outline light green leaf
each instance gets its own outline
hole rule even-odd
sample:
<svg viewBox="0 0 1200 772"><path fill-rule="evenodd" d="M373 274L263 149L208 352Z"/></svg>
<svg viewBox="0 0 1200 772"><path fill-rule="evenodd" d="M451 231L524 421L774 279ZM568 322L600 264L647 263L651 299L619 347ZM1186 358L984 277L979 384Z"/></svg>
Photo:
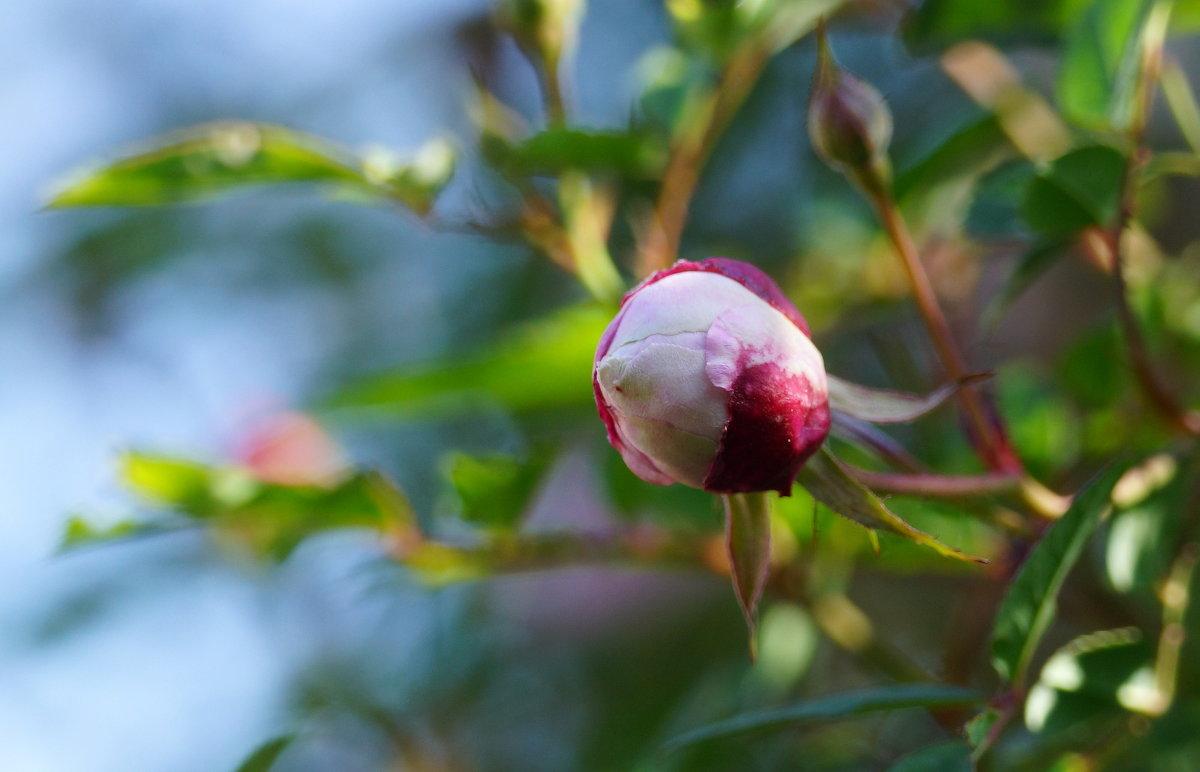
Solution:
<svg viewBox="0 0 1200 772"><path fill-rule="evenodd" d="M295 736L290 734L275 738L263 744L250 755L238 768L236 772L268 772L282 754L295 740Z"/></svg>
<svg viewBox="0 0 1200 772"><path fill-rule="evenodd" d="M973 766L970 756L970 749L964 742L956 740L924 748L906 756L888 768L888 772L972 772Z"/></svg>
<svg viewBox="0 0 1200 772"><path fill-rule="evenodd" d="M154 205L207 199L249 186L272 184L316 183L356 198L377 201L390 198L403 202L421 214L426 211L453 171L453 152L444 141L436 140L420 150L412 161L402 161L384 151L373 151L366 159L325 140L280 126L247 122L224 122L187 128L152 140L113 161L78 172L55 187L48 197L49 207Z"/></svg>
<svg viewBox="0 0 1200 772"><path fill-rule="evenodd" d="M822 448L807 461L800 474L797 481L818 501L837 513L870 529L884 530L932 549L942 555L959 560L986 563L986 559L970 556L944 544L932 536L917 529L892 512L876 495L852 477L826 447Z"/></svg>
<svg viewBox="0 0 1200 772"><path fill-rule="evenodd" d="M324 400L328 407L376 408L403 415L446 415L477 410L482 399L516 412L588 405L592 401L591 370L596 346L614 311L608 306L591 305L574 307L529 324L501 339L493 348L424 367L416 367L374 377L348 387Z"/></svg>
<svg viewBox="0 0 1200 772"><path fill-rule="evenodd" d="M957 382L945 385L925 395L867 387L829 375L827 376L830 408L871 423L907 423L922 417L942 404L960 388L987 377L986 374L968 376Z"/></svg>
<svg viewBox="0 0 1200 772"><path fill-rule="evenodd" d="M1089 127L1122 130L1128 127L1133 108L1132 102L1140 49L1139 36L1151 4L1151 0L1093 0L1068 31L1058 83L1058 98L1064 113L1074 121Z"/></svg>
<svg viewBox="0 0 1200 772"><path fill-rule="evenodd" d="M1011 684L1021 685L1042 636L1050 625L1057 607L1057 595L1088 540L1111 508L1110 497L1113 489L1124 473L1126 465L1112 465L1099 474L1077 495L1071 507L1047 532L1034 548L1010 585L997 613L991 641L992 662L999 675Z"/></svg>
<svg viewBox="0 0 1200 772"><path fill-rule="evenodd" d="M446 472L459 503L459 513L463 519L477 526L490 530L511 530L517 526L522 516L528 511L531 500L548 467L550 459L548 455L540 454L523 461L501 455L474 457L461 453L453 453L446 460Z"/></svg>
<svg viewBox="0 0 1200 772"><path fill-rule="evenodd" d="M962 687L937 684L898 684L819 698L776 709L747 713L693 730L671 740L663 746L664 751L671 751L700 742L739 735L754 731L789 728L802 725L846 719L871 713L918 707L933 709L976 705L983 699L979 693Z"/></svg>

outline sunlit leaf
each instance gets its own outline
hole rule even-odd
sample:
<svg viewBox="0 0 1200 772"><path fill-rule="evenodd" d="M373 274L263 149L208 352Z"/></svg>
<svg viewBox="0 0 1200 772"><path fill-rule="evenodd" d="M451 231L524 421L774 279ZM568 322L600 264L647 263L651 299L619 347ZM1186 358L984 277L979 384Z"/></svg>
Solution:
<svg viewBox="0 0 1200 772"><path fill-rule="evenodd" d="M1057 595L1091 535L1111 509L1110 494L1127 467L1115 464L1103 471L1077 494L1071 507L1047 532L1034 548L1009 587L997 613L991 643L992 662L998 673L1009 683L1018 684L1022 682L1038 644L1052 621L1057 605Z"/></svg>
<svg viewBox="0 0 1200 772"><path fill-rule="evenodd" d="M1046 170L1033 178L1026 192L1022 207L1025 220L1035 230L1049 236L1061 236L1075 233L1086 227L1107 224L1115 215L1123 179L1125 160L1120 152L1110 146L1094 145L1073 150L1052 162Z"/></svg>
<svg viewBox="0 0 1200 772"><path fill-rule="evenodd" d="M493 348L427 366L410 368L394 373L375 376L341 390L325 401L329 407L371 407L406 415L445 415L478 409L481 398L516 412L587 405L592 401L591 371L596 345L613 312L611 308L591 305L571 308L532 323L502 338Z"/></svg>
<svg viewBox="0 0 1200 772"><path fill-rule="evenodd" d="M1067 36L1058 82L1058 98L1064 113L1071 119L1090 127L1125 129L1132 115L1133 90L1137 72L1139 52L1139 34L1152 0L1093 0L1072 25Z"/></svg>
<svg viewBox="0 0 1200 772"><path fill-rule="evenodd" d="M253 752L238 768L235 772L268 772L283 753L292 743L295 739L295 735L284 735L266 742Z"/></svg>
<svg viewBox="0 0 1200 772"><path fill-rule="evenodd" d="M948 384L924 395L867 387L831 375L827 376L830 408L871 423L907 423L923 416L940 406L959 389L988 376L980 375L969 376L956 383Z"/></svg>
<svg viewBox="0 0 1200 772"><path fill-rule="evenodd" d="M969 746L961 741L951 741L919 750L906 756L888 768L888 772L970 772L974 769Z"/></svg>
<svg viewBox="0 0 1200 772"><path fill-rule="evenodd" d="M549 464L549 456L540 453L524 461L502 455L475 457L455 452L446 459L446 473L458 500L460 517L479 527L491 530L508 530L514 528L526 512Z"/></svg>
<svg viewBox="0 0 1200 772"><path fill-rule="evenodd" d="M981 699L980 693L961 687L937 684L898 684L819 698L776 709L748 713L694 730L674 738L663 746L665 751L671 751L700 742L763 730L780 729L850 718L871 713L917 707L934 709L976 705Z"/></svg>
<svg viewBox="0 0 1200 772"><path fill-rule="evenodd" d="M1048 734L1062 732L1080 724L1120 715L1125 711L1157 707L1157 695L1152 669L1154 646L1133 627L1092 633L1075 639L1051 656L1044 665L1026 700L1025 721L1031 731Z"/></svg>
<svg viewBox="0 0 1200 772"><path fill-rule="evenodd" d="M932 536L915 528L895 514L872 492L853 478L827 448L822 447L802 468L798 481L814 498L835 512L868 528L883 530L930 548L944 556L966 561L987 562L983 559L965 554L942 543Z"/></svg>
<svg viewBox="0 0 1200 772"><path fill-rule="evenodd" d="M50 207L154 205L207 199L244 187L271 184L316 184L360 198L375 200L393 198L409 205L420 213L426 211L453 171L453 151L438 139L419 151L412 161L403 161L384 151L374 151L365 159L328 141L280 126L247 122L224 122L187 128L152 140L116 160L78 172L52 190L47 202Z"/></svg>

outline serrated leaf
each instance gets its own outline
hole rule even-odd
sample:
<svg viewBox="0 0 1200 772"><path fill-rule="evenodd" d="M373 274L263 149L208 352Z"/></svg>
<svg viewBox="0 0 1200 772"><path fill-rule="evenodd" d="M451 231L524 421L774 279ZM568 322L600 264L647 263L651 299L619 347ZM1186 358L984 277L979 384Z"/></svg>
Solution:
<svg viewBox="0 0 1200 772"><path fill-rule="evenodd" d="M830 408L861 420L873 423L907 423L923 416L940 406L960 388L988 377L985 373L966 377L957 382L945 385L925 395L863 386L831 375L827 375Z"/></svg>
<svg viewBox="0 0 1200 772"><path fill-rule="evenodd" d="M282 754L295 740L295 736L290 734L275 738L263 744L257 749L237 768L236 772L268 772Z"/></svg>
<svg viewBox="0 0 1200 772"><path fill-rule="evenodd" d="M1034 177L1027 190L1022 205L1023 216L1032 229L1048 236L1068 236L1090 226L1103 226L1110 222L1116 213L1125 169L1125 157L1116 149L1103 145L1094 145L1073 150L1053 161L1046 170Z"/></svg>
<svg viewBox="0 0 1200 772"><path fill-rule="evenodd" d="M788 728L810 724L845 719L877 712L919 707L933 709L976 705L982 698L979 693L962 687L937 684L898 684L823 697L775 709L747 713L693 730L664 743L663 750L668 752L704 741L734 736L756 731Z"/></svg>
<svg viewBox="0 0 1200 772"><path fill-rule="evenodd" d="M453 153L444 141L436 140L420 150L412 161L402 161L383 151L372 152L366 160L349 151L320 138L281 126L248 122L223 122L187 128L150 140L114 161L77 172L54 189L48 197L49 207L106 206L143 206L203 200L250 186L285 184L318 184L357 198L375 201L387 198L397 199L419 212L426 211L453 171Z"/></svg>
<svg viewBox="0 0 1200 772"><path fill-rule="evenodd" d="M756 657L755 634L757 622L757 606L768 577L770 565L770 499L766 493L743 493L722 495L725 509L725 542L735 594L745 617L749 633L751 657Z"/></svg>
<svg viewBox="0 0 1200 772"><path fill-rule="evenodd" d="M998 610L991 640L992 664L1003 679L1014 685L1022 684L1037 646L1052 620L1057 606L1057 595L1088 540L1111 508L1110 498L1113 488L1124 473L1126 465L1112 465L1099 474L1077 494L1071 507L1046 533L1034 548L1011 583Z"/></svg>
<svg viewBox="0 0 1200 772"><path fill-rule="evenodd" d="M326 406L385 409L398 414L446 415L478 409L481 398L516 412L587 405L592 402L591 371L596 345L614 310L606 306L590 305L570 308L527 325L502 338L493 348L424 367L408 368L394 373L375 376L343 389L325 400Z"/></svg>
<svg viewBox="0 0 1200 772"><path fill-rule="evenodd" d="M504 531L514 529L527 510L549 464L549 455L539 454L523 461L508 456L498 455L475 457L455 452L446 459L446 473L458 499L460 517L481 528Z"/></svg>
<svg viewBox="0 0 1200 772"><path fill-rule="evenodd" d="M921 749L906 756L888 768L888 772L972 772L973 766L969 747L961 741L956 740Z"/></svg>
<svg viewBox="0 0 1200 772"><path fill-rule="evenodd" d="M1064 113L1071 119L1086 126L1122 130L1127 127L1132 116L1134 83L1137 75L1140 32L1151 4L1150 0L1093 0L1074 23L1067 34L1058 83L1058 99Z"/></svg>
<svg viewBox="0 0 1200 772"><path fill-rule="evenodd" d="M876 495L852 477L826 447L822 448L807 461L797 480L815 499L835 512L868 528L883 530L930 548L944 556L969 562L986 563L985 559L968 555L946 545L932 536L917 529L892 512Z"/></svg>

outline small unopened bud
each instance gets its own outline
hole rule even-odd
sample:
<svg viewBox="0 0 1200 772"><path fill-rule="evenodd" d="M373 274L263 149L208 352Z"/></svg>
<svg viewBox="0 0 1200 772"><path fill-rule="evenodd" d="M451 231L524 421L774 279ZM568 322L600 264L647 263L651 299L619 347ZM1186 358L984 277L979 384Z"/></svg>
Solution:
<svg viewBox="0 0 1200 772"><path fill-rule="evenodd" d="M825 162L851 176L855 181L871 190L886 186L890 180L890 167L887 152L892 133L892 120L890 111L879 92L868 83L838 68L822 32L818 37L818 62L808 112L808 129L811 143L815 151Z"/></svg>

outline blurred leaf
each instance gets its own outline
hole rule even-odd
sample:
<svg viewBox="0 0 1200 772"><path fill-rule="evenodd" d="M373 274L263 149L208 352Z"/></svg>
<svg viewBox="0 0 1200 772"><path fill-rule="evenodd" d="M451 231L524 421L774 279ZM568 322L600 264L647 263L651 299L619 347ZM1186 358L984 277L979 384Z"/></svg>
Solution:
<svg viewBox="0 0 1200 772"><path fill-rule="evenodd" d="M1116 213L1125 166L1124 156L1114 148L1103 145L1094 145L1073 150L1052 162L1046 170L1032 179L1021 207L1025 220L1036 231L1051 236L1068 236L1090 226L1103 226L1110 222Z"/></svg>
<svg viewBox="0 0 1200 772"><path fill-rule="evenodd" d="M510 143L494 136L484 145L490 160L505 172L516 176L557 175L570 170L613 174L630 179L656 179L666 162L667 150L662 141L650 134L590 131L554 126L517 143Z"/></svg>
<svg viewBox="0 0 1200 772"><path fill-rule="evenodd" d="M980 114L976 112L934 148L899 171L894 184L895 196L902 201L930 195L942 186L985 173L1006 156L1014 151L997 118L992 113Z"/></svg>
<svg viewBox="0 0 1200 772"><path fill-rule="evenodd" d="M971 772L974 768L971 758L970 748L964 742L955 740L925 748L908 755L888 768L888 772Z"/></svg>
<svg viewBox="0 0 1200 772"><path fill-rule="evenodd" d="M246 122L225 122L187 128L150 141L145 146L113 162L81 172L55 188L47 204L52 207L153 205L206 199L246 186L291 183L317 183L373 200L388 197L397 198L423 213L453 170L453 155L443 141L435 141L422 150L410 165L376 153L366 166L356 155L322 139L279 126Z"/></svg>
<svg viewBox="0 0 1200 772"><path fill-rule="evenodd" d="M243 469L232 467L210 467L196 462L132 452L123 458L124 477L129 485L143 497L184 517L204 520L216 537L249 549L256 555L283 560L303 539L325 530L362 527L393 534L416 527L405 495L381 474L370 472L352 474L334 485L286 485L261 481ZM72 520L65 538L77 542L97 531ZM151 520L128 533L132 536L167 527L167 523Z"/></svg>
<svg viewBox="0 0 1200 772"><path fill-rule="evenodd" d="M1069 249L1069 242L1061 239L1047 239L1036 243L1029 248L1016 260L1016 264L1006 278L1001 288L988 303L983 315L985 326L995 325L1013 303Z"/></svg>
<svg viewBox="0 0 1200 772"><path fill-rule="evenodd" d="M663 745L663 750L668 752L700 742L762 730L782 729L800 725L845 719L870 713L916 707L932 709L971 706L981 701L981 694L962 687L937 684L898 684L820 698L776 709L748 713L696 729L674 738Z"/></svg>
<svg viewBox="0 0 1200 772"><path fill-rule="evenodd" d="M984 559L967 555L943 544L935 538L913 527L894 513L873 493L853 478L827 448L823 446L809 459L801 470L798 481L814 498L835 512L870 529L881 529L930 548L944 556L960 560L985 563Z"/></svg>
<svg viewBox="0 0 1200 772"><path fill-rule="evenodd" d="M98 525L90 522L82 517L76 516L68 520L58 547L60 553L83 547L92 546L177 530L177 526L169 524L150 521L122 520L108 525Z"/></svg>
<svg viewBox="0 0 1200 772"><path fill-rule="evenodd" d="M725 509L725 541L735 593L745 618L749 632L751 657L756 658L755 632L757 623L757 607L769 573L771 545L771 500L765 492L726 494L722 496Z"/></svg>
<svg viewBox="0 0 1200 772"><path fill-rule="evenodd" d="M925 0L905 21L905 40L916 49L923 52L952 45L966 39L976 38L996 42L1034 41L1053 42L1068 22L1089 0L1012 0L1002 3L980 2L976 0Z"/></svg>
<svg viewBox="0 0 1200 772"><path fill-rule="evenodd" d="M284 735L266 742L253 752L238 768L235 772L269 772L279 757L291 744L295 739L295 735Z"/></svg>
<svg viewBox="0 0 1200 772"><path fill-rule="evenodd" d="M966 221L966 226L971 233L986 237L1008 237L1027 233L1020 211L1022 198L1036 172L1035 165L1023 157L1000 164L981 178L976 188Z"/></svg>
<svg viewBox="0 0 1200 772"><path fill-rule="evenodd" d="M459 501L461 517L476 526L491 530L509 530L517 526L521 518L528 510L530 503L549 465L550 457L543 453L524 461L501 455L474 457L460 453L453 453L446 460L446 473Z"/></svg>
<svg viewBox="0 0 1200 772"><path fill-rule="evenodd" d="M827 374L830 408L871 423L907 423L922 417L942 404L960 388L989 376L977 375L968 376L955 383L945 385L925 395L867 387L844 380Z"/></svg>
<svg viewBox="0 0 1200 772"><path fill-rule="evenodd" d="M592 401L591 372L596 345L613 314L613 308L594 304L569 308L506 335L490 349L428 366L371 377L360 383L346 387L325 400L327 407L381 408L400 414L443 415L477 410L481 396L515 412L587 405Z"/></svg>
<svg viewBox="0 0 1200 772"><path fill-rule="evenodd" d="M1109 496L1128 465L1113 464L1100 473L1077 494L1071 507L1046 533L1033 549L1008 588L997 614L991 641L992 662L999 675L1009 683L1020 685L1040 640L1050 624L1057 608L1057 595L1087 541L1111 508Z"/></svg>
<svg viewBox="0 0 1200 772"><path fill-rule="evenodd" d="M1196 460L1180 463L1170 454L1156 454L1138 466L1142 473L1140 477L1127 477L1133 484L1123 484L1116 489L1113 496L1118 508L1111 519L1106 539L1105 568L1110 584L1120 593L1142 592L1147 600L1156 601L1155 594L1170 568L1178 543L1179 534L1184 525L1195 480Z"/></svg>
<svg viewBox="0 0 1200 772"><path fill-rule="evenodd" d="M1120 715L1126 710L1136 710L1155 699L1155 687L1152 669L1154 647L1134 627L1092 633L1075 639L1051 656L1044 665L1038 680L1030 690L1025 706L1025 721L1030 730L1043 734L1055 734L1098 719Z"/></svg>
<svg viewBox="0 0 1200 772"><path fill-rule="evenodd" d="M1064 113L1068 118L1086 126L1124 130L1132 117L1132 102L1140 49L1139 34L1151 4L1150 0L1093 0L1068 30L1058 82L1058 99Z"/></svg>

